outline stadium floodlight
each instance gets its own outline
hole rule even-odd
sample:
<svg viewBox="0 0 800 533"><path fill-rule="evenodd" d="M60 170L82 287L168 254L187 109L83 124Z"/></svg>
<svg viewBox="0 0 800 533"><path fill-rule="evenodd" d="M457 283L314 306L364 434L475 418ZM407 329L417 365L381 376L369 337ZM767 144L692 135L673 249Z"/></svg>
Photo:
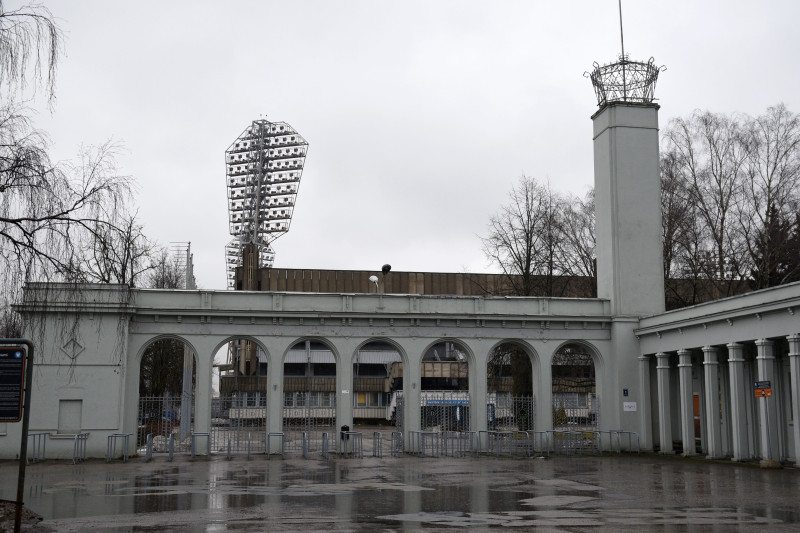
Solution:
<svg viewBox="0 0 800 533"><path fill-rule="evenodd" d="M288 232L303 170L308 144L290 125L284 122L269 122L263 118L252 122L227 149L225 155L229 221L229 231L233 238L225 248L228 289L235 289L235 268L243 266L243 254L245 247L252 244L257 252L257 268L270 267L274 260L274 252L271 245L274 240Z"/></svg>

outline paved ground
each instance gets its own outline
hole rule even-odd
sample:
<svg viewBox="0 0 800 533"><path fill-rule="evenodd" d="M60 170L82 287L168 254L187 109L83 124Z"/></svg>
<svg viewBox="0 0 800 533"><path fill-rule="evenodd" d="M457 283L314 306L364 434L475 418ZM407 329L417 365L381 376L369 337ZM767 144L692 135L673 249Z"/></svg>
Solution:
<svg viewBox="0 0 800 533"><path fill-rule="evenodd" d="M178 457L172 463L158 456L148 463L138 458L127 463L90 461L79 464L51 461L28 466L25 505L46 519L32 531L160 531L218 532L225 531L454 531L466 528L474 532L507 527L522 531L746 531L797 531L800 527L800 470L762 470L757 467L646 455L632 456L526 458L438 458L290 459L197 459ZM15 499L17 463L4 462L0 464L0 498Z"/></svg>

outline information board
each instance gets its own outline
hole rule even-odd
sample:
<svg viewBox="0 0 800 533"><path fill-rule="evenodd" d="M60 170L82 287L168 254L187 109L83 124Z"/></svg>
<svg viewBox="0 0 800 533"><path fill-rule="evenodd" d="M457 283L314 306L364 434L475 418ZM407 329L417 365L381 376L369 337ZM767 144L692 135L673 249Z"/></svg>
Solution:
<svg viewBox="0 0 800 533"><path fill-rule="evenodd" d="M0 422L19 422L22 418L25 371L26 351L25 347L17 346L0 347Z"/></svg>

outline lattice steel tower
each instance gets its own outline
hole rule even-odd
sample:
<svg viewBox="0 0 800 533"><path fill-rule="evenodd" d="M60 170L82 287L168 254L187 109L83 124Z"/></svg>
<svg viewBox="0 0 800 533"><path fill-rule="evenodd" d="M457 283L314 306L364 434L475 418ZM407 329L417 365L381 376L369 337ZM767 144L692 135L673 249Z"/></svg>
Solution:
<svg viewBox="0 0 800 533"><path fill-rule="evenodd" d="M256 290L255 279L258 268L271 266L275 257L270 243L288 231L303 169L308 143L286 122L270 122L262 118L252 122L226 151L226 160L229 221L229 232L235 237L226 247L226 256L228 289L236 288L235 272L237 267L244 267L242 290Z"/></svg>

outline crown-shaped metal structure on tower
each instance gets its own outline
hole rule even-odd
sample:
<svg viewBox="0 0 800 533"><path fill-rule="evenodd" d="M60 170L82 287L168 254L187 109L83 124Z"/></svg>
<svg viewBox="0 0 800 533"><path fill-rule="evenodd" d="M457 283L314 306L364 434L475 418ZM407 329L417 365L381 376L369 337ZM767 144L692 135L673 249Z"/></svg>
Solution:
<svg viewBox="0 0 800 533"><path fill-rule="evenodd" d="M652 57L647 62L633 61L629 60L627 55L619 55L618 61L604 65L593 63L593 70L584 74L591 79L596 95L598 104L601 108L609 104L618 102L651 104L655 99L654 92L659 73L666 68L656 66Z"/></svg>

